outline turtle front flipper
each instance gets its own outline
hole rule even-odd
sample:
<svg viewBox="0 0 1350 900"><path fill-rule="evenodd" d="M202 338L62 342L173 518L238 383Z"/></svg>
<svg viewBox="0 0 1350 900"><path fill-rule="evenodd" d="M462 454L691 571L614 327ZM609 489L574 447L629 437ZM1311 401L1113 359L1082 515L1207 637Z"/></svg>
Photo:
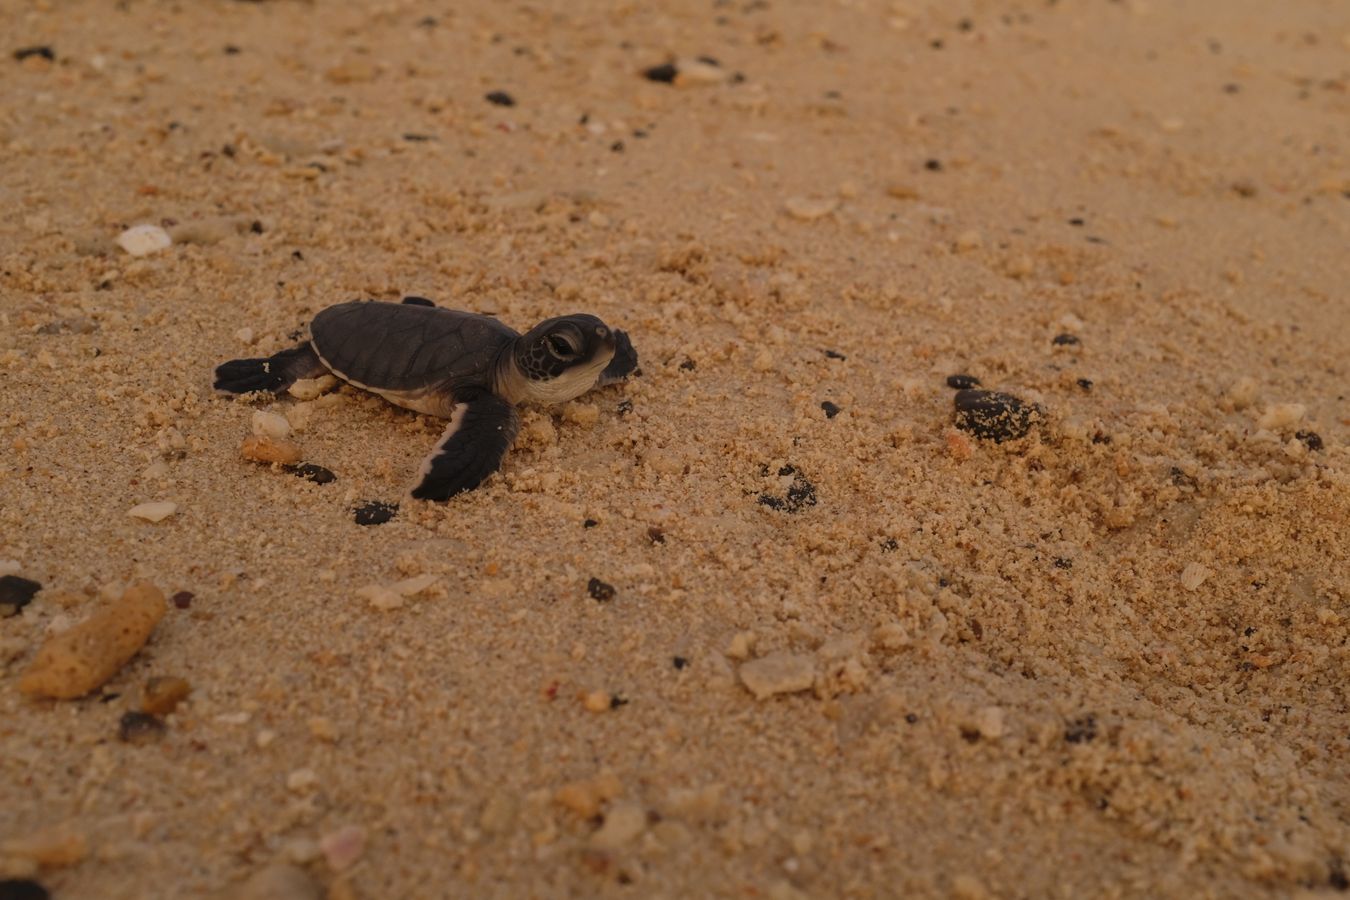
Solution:
<svg viewBox="0 0 1350 900"><path fill-rule="evenodd" d="M328 371L310 345L306 343L265 358L230 360L216 367L214 387L218 390L239 394L257 391L283 392L300 379L316 377Z"/></svg>
<svg viewBox="0 0 1350 900"><path fill-rule="evenodd" d="M513 405L485 390L466 395L463 391L459 394L443 435L422 465L420 483L410 492L415 499L445 500L456 494L474 489L499 468L518 431L519 420Z"/></svg>
<svg viewBox="0 0 1350 900"><path fill-rule="evenodd" d="M601 373L596 383L595 387L602 387L622 380L637 369L638 362L638 355L631 341L625 331L615 329L614 334L616 347L614 355L610 362Z"/></svg>

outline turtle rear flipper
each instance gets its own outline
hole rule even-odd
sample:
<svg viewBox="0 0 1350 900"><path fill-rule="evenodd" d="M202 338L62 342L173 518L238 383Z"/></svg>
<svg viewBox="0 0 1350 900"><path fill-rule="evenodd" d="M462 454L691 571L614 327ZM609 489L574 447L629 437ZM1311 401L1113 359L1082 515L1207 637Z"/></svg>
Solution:
<svg viewBox="0 0 1350 900"><path fill-rule="evenodd" d="M415 499L445 500L456 494L474 489L499 468L518 431L519 420L513 406L494 394L483 391L468 397L459 397L443 435L422 465L420 482L411 492Z"/></svg>
<svg viewBox="0 0 1350 900"><path fill-rule="evenodd" d="M239 394L257 391L283 392L299 379L316 377L328 371L309 344L305 343L266 358L238 359L225 362L216 368L214 387L218 390Z"/></svg>

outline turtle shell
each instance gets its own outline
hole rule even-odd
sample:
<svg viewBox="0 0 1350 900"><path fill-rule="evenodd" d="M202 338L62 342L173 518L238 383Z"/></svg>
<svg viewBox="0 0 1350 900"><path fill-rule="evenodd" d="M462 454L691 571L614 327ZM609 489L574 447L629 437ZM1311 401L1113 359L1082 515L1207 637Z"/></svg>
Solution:
<svg viewBox="0 0 1350 900"><path fill-rule="evenodd" d="M430 389L475 386L491 388L493 366L503 348L519 334L493 318L482 315L414 304L355 301L332 306L317 314L311 324L311 344L324 364L340 377L355 384L382 392L422 392Z"/></svg>

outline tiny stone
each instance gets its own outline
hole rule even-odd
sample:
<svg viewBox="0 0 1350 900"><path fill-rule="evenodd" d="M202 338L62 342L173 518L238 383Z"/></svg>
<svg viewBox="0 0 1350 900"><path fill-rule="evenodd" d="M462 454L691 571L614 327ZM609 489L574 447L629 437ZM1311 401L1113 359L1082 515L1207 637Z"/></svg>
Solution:
<svg viewBox="0 0 1350 900"><path fill-rule="evenodd" d="M171 599L176 608L181 609L186 609L190 608L191 603L195 596L192 592L186 591L181 591L174 594Z"/></svg>
<svg viewBox="0 0 1350 900"><path fill-rule="evenodd" d="M973 725L982 738L993 740L1002 737L1006 732L1004 711L1000 708L995 706L987 706L975 711Z"/></svg>
<svg viewBox="0 0 1350 900"><path fill-rule="evenodd" d="M41 590L41 583L14 575L5 575L0 578L0 609L3 615L10 616L15 615L31 602L34 595Z"/></svg>
<svg viewBox="0 0 1350 900"><path fill-rule="evenodd" d="M1300 430L1295 433L1295 438L1303 443L1309 451L1321 451L1324 447L1324 443L1320 435L1313 431Z"/></svg>
<svg viewBox="0 0 1350 900"><path fill-rule="evenodd" d="M119 721L118 737L121 742L137 745L148 744L159 740L164 735L165 727L162 721L155 716L147 713L131 711L124 714Z"/></svg>
<svg viewBox="0 0 1350 900"><path fill-rule="evenodd" d="M588 529L596 527L600 523L596 520L588 518L583 521L583 528Z"/></svg>
<svg viewBox="0 0 1350 900"><path fill-rule="evenodd" d="M139 257L149 255L172 246L172 239L166 230L158 225L142 224L130 228L120 234L116 240L117 244L131 256Z"/></svg>
<svg viewBox="0 0 1350 900"><path fill-rule="evenodd" d="M792 654L785 651L778 651L744 664L739 669L740 680L758 701L775 695L809 690L815 683L815 662L812 656Z"/></svg>
<svg viewBox="0 0 1350 900"><path fill-rule="evenodd" d="M369 585L356 591L357 596L367 600L371 607L380 611L391 611L404 607L404 597L389 588L379 585Z"/></svg>
<svg viewBox="0 0 1350 900"><path fill-rule="evenodd" d="M292 474L317 484L328 484L336 480L334 473L325 467L309 463L302 463L290 468Z"/></svg>
<svg viewBox="0 0 1350 900"><path fill-rule="evenodd" d="M235 332L234 337L242 343L246 345L251 345L255 339L255 334L252 328L246 327L242 327Z"/></svg>
<svg viewBox="0 0 1350 900"><path fill-rule="evenodd" d="M294 442L255 434L245 439L241 445L240 452L243 457L252 461L267 464L275 463L287 466L299 463L303 454L302 448Z"/></svg>
<svg viewBox="0 0 1350 900"><path fill-rule="evenodd" d="M999 442L1018 439L1026 435L1041 415L1040 408L1011 395L986 390L968 389L959 391L955 396L956 418L956 427L970 432L979 438Z"/></svg>
<svg viewBox="0 0 1350 900"><path fill-rule="evenodd" d="M936 172L941 171L943 168L941 161L936 159L927 159L924 164L926 170Z"/></svg>
<svg viewBox="0 0 1350 900"><path fill-rule="evenodd" d="M642 74L648 80L662 83L673 84L679 72L676 66L672 62L660 65L651 67L645 70Z"/></svg>
<svg viewBox="0 0 1350 900"><path fill-rule="evenodd" d="M394 518L398 510L398 503L386 503L379 501L369 501L354 510L354 519L357 525L367 526L383 524Z"/></svg>
<svg viewBox="0 0 1350 900"><path fill-rule="evenodd" d="M1085 378L1079 378L1076 382L1079 387L1085 390L1091 390L1094 384L1092 380Z"/></svg>
<svg viewBox="0 0 1350 900"><path fill-rule="evenodd" d="M149 679L143 689L141 707L143 712L156 716L163 716L171 714L181 702L191 694L191 686L185 679L174 676L157 676Z"/></svg>
<svg viewBox="0 0 1350 900"><path fill-rule="evenodd" d="M517 104L513 96L503 91L492 91L485 95L485 99L490 103L505 107L512 107Z"/></svg>
<svg viewBox="0 0 1350 900"><path fill-rule="evenodd" d="M663 530L656 526L650 526L647 530L647 538L654 544L665 544L665 534Z"/></svg>
<svg viewBox="0 0 1350 900"><path fill-rule="evenodd" d="M312 400L329 391L337 384L337 380L334 376L326 374L314 379L304 379L298 380L288 388L288 393L295 398L303 401Z"/></svg>
<svg viewBox="0 0 1350 900"><path fill-rule="evenodd" d="M672 657L672 665L678 670L684 669L688 665L688 661L685 657L679 656Z"/></svg>
<svg viewBox="0 0 1350 900"><path fill-rule="evenodd" d="M826 357L830 359L841 360L846 360L847 358L845 355L832 349L826 349L822 351Z"/></svg>
<svg viewBox="0 0 1350 900"><path fill-rule="evenodd" d="M1294 403L1269 405L1257 424L1263 429L1276 430L1290 427L1300 422L1306 414L1306 405Z"/></svg>
<svg viewBox="0 0 1350 900"><path fill-rule="evenodd" d="M831 401L823 401L821 404L821 408L828 419L832 419L839 414L842 409Z"/></svg>
<svg viewBox="0 0 1350 900"><path fill-rule="evenodd" d="M981 383L979 379L973 376L964 374L955 374L947 377L946 382L947 386L954 389L963 390L978 387Z"/></svg>
<svg viewBox="0 0 1350 900"><path fill-rule="evenodd" d="M647 827L647 813L642 807L634 803L617 803L605 813L602 826L591 837L591 845L600 849L614 850L627 844L640 835Z"/></svg>
<svg viewBox="0 0 1350 900"><path fill-rule="evenodd" d="M1056 346L1063 346L1076 345L1080 343L1080 339L1074 335L1066 333L1062 333L1055 336L1051 343Z"/></svg>
<svg viewBox="0 0 1350 900"><path fill-rule="evenodd" d="M15 60L21 62L32 57L38 57L50 61L54 61L55 57L54 52L50 46L46 45L37 45L18 49L13 52L13 56Z"/></svg>
<svg viewBox="0 0 1350 900"><path fill-rule="evenodd" d="M139 504L128 511L127 515L133 517L142 519L153 523L157 523L176 513L178 509L177 504L169 501L157 501Z"/></svg>
<svg viewBox="0 0 1350 900"><path fill-rule="evenodd" d="M590 692L583 698L583 705L588 711L598 713L612 709L612 697L608 692L601 690L597 691Z"/></svg>
<svg viewBox="0 0 1350 900"><path fill-rule="evenodd" d="M292 793L306 793L316 788L319 781L318 774L311 769L303 768L290 772L286 779L286 786Z"/></svg>
<svg viewBox="0 0 1350 900"><path fill-rule="evenodd" d="M256 436L280 440L286 438L291 433L291 425L285 417L276 413L261 410L257 410L252 413L251 424L252 433Z"/></svg>
<svg viewBox="0 0 1350 900"><path fill-rule="evenodd" d="M587 590L590 597L598 601L603 602L611 600L615 595L615 588L611 585L593 577L588 581Z"/></svg>

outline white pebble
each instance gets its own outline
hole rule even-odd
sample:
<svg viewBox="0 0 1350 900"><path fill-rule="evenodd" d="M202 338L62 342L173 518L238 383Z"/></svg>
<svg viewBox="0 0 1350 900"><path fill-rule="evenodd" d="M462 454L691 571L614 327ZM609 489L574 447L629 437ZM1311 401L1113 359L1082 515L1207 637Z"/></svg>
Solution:
<svg viewBox="0 0 1350 900"><path fill-rule="evenodd" d="M276 413L260 410L252 412L251 426L253 434L278 440L287 438L291 431L291 425L285 417Z"/></svg>
<svg viewBox="0 0 1350 900"><path fill-rule="evenodd" d="M1005 714L1002 708L995 706L985 706L975 712L973 723L975 728L984 739L994 740L1000 738L1006 733Z"/></svg>
<svg viewBox="0 0 1350 900"><path fill-rule="evenodd" d="M255 334L252 328L248 327L243 327L235 332L235 338L245 345L252 345L255 339Z"/></svg>
<svg viewBox="0 0 1350 900"><path fill-rule="evenodd" d="M287 391L294 397L303 401L313 400L332 389L338 381L334 376L326 374L314 379L305 379L297 380Z"/></svg>
<svg viewBox="0 0 1350 900"><path fill-rule="evenodd" d="M1210 569L1198 563L1192 562L1185 567L1180 576L1181 584L1185 589L1193 591L1200 587L1213 573Z"/></svg>
<svg viewBox="0 0 1350 900"><path fill-rule="evenodd" d="M167 248L173 244L169 233L159 226L149 224L135 225L123 232L117 237L116 241L129 255L137 257L145 256Z"/></svg>
<svg viewBox="0 0 1350 900"><path fill-rule="evenodd" d="M159 522L176 513L178 509L177 503L169 501L156 501L139 504L128 511L127 515L155 523Z"/></svg>
<svg viewBox="0 0 1350 900"><path fill-rule="evenodd" d="M824 198L816 199L796 196L787 199L785 203L785 209L791 217L805 221L810 221L822 218L835 211L840 204L837 198Z"/></svg>

